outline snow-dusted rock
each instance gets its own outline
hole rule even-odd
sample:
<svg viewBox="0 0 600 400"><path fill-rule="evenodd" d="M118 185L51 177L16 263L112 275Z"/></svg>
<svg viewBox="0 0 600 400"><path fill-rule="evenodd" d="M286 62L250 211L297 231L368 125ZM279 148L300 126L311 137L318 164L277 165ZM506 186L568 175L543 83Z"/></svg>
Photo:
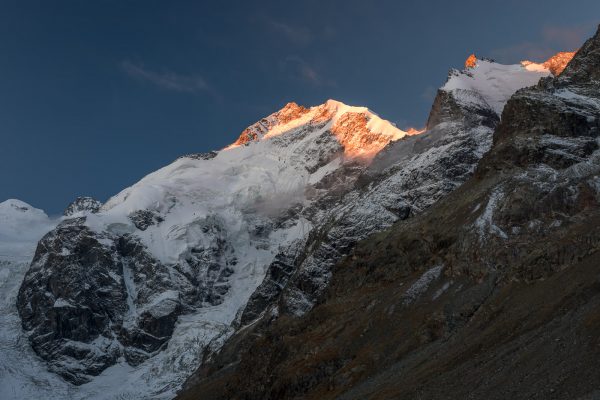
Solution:
<svg viewBox="0 0 600 400"><path fill-rule="evenodd" d="M76 198L65 210L63 214L64 216L68 217L72 216L77 213L84 212L93 213L97 212L100 208L102 204L101 202L90 197L85 196Z"/></svg>

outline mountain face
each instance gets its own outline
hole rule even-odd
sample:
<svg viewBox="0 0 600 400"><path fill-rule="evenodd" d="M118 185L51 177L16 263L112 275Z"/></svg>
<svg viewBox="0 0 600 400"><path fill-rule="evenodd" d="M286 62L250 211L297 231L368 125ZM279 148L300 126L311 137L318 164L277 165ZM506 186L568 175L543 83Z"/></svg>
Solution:
<svg viewBox="0 0 600 400"><path fill-rule="evenodd" d="M174 367L181 370L181 363L198 361L185 352L194 341L197 353L214 338L228 333L237 314L264 276L266 269L280 249L304 238L316 222L317 203L325 207L350 190L375 153L392 141L405 137L405 133L364 108L352 107L329 100L325 105L307 109L291 104L247 129L235 144L217 153L183 157L118 194L99 208L92 201L80 199L66 211L67 218L41 240L19 293L18 309L33 349L48 362L51 369L76 384L85 383L111 365L122 364L137 366L166 348L180 316L187 316L191 325L177 324L178 329L194 329L188 338L178 330L177 339L186 339L169 350Z"/></svg>
<svg viewBox="0 0 600 400"><path fill-rule="evenodd" d="M490 150L502 114L525 86L553 84L551 69L543 64L504 65L472 57L465 71L452 70L446 83L438 92L424 132L404 132L363 107L353 107L331 100L320 106L305 108L294 103L248 127L232 145L218 152L183 156L101 204L90 198L79 198L66 209L63 218L46 227L18 292L16 307L31 347L47 363L49 370L80 386L60 384L48 378L66 398L150 397L171 399L187 377L204 362L211 373L242 356L241 373L253 362L253 333L269 332L287 321L304 321L322 308L321 304L338 287L336 266L360 242L386 229L396 229L396 221L418 219L473 176L482 157ZM447 267L436 266L422 276L421 287L426 287L446 273ZM574 62L560 77L580 74L586 67ZM577 141L573 156L584 157L590 144ZM258 368L249 374L262 383L264 369ZM418 299L421 289L409 290L407 299ZM257 398L266 394L248 385ZM322 367L337 372L335 365ZM391 251L380 249L382 255Z"/></svg>
<svg viewBox="0 0 600 400"><path fill-rule="evenodd" d="M301 317L263 318L234 336L198 370L178 398L185 399L366 399L412 398L561 399L590 399L598 397L600 361L598 308L600 304L598 270L600 251L600 32L586 42L559 76L543 77L537 84L516 91L504 105L499 123L488 111L483 120L495 123L492 145L465 183L424 211L360 242L332 269L329 284L315 306ZM475 97L462 91L466 85L455 85L452 75L446 87L457 89L456 93L439 92L429 122L439 121L438 113L452 114ZM473 102L479 110L494 111L500 91L491 96L479 93L489 107ZM488 87L477 82L469 89ZM474 77L483 71L466 71Z"/></svg>

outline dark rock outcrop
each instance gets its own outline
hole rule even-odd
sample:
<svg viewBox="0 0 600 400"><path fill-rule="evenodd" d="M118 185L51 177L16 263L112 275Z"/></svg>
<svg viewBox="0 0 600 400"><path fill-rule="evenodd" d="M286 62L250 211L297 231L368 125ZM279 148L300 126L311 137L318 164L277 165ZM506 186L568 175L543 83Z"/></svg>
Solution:
<svg viewBox="0 0 600 400"><path fill-rule="evenodd" d="M17 300L17 307L33 348L41 357L48 361L51 369L76 384L84 383L124 356L130 364L135 365L151 356L162 347L171 336L177 318L184 308L184 300L192 305L197 296L196 288L181 274L166 267L153 258L137 240L130 235L114 236L94 232L84 225L85 217L65 221L40 240L30 268L20 288Z"/></svg>
<svg viewBox="0 0 600 400"><path fill-rule="evenodd" d="M90 197L78 197L64 210L63 215L67 217L71 216L76 213L84 211L85 212L95 213L98 212L102 205L102 203Z"/></svg>
<svg viewBox="0 0 600 400"><path fill-rule="evenodd" d="M122 274L121 267L114 262L112 249L103 246L91 231L81 226L63 223L40 241L30 269L20 290L17 303L24 329L28 331L33 349L43 358L50 361L50 368L74 382L84 383L86 374L97 374L117 359L121 352L113 339L123 323L127 295L121 278ZM84 367L80 370L74 371L67 367L72 359L81 360ZM61 266L53 271L44 268L47 264ZM102 348L98 353L95 348Z"/></svg>
<svg viewBox="0 0 600 400"><path fill-rule="evenodd" d="M129 218L136 228L142 231L146 230L149 226L157 224L163 221L163 218L157 213L150 210L138 210L129 214Z"/></svg>

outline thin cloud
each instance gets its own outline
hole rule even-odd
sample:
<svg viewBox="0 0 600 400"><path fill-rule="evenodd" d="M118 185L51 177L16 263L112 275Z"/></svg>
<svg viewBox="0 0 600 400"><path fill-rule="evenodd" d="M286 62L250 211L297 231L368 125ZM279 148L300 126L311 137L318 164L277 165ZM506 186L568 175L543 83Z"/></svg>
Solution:
<svg viewBox="0 0 600 400"><path fill-rule="evenodd" d="M124 71L130 76L138 80L147 82L165 90L188 93L199 93L204 92L213 94L212 90L203 77L196 75L183 75L168 71L162 72L153 71L129 61L124 61L121 65Z"/></svg>
<svg viewBox="0 0 600 400"><path fill-rule="evenodd" d="M316 68L311 65L299 56L293 55L285 58L281 64L281 68L292 78L298 80L317 86L335 86L335 82L325 78L318 72Z"/></svg>
<svg viewBox="0 0 600 400"><path fill-rule="evenodd" d="M543 62L557 52L558 50L546 45L540 45L539 43L529 42L524 42L490 51L490 55L492 58L501 62L514 63L524 60L528 60L538 62ZM567 51L571 49L564 49Z"/></svg>
<svg viewBox="0 0 600 400"><path fill-rule="evenodd" d="M257 21L267 27L269 30L290 42L296 45L305 46L311 43L314 39L314 35L308 27L295 25L285 22L273 19L270 17L263 15L257 18Z"/></svg>
<svg viewBox="0 0 600 400"><path fill-rule="evenodd" d="M590 36L595 25L586 24L585 26L569 27L545 26L542 31L542 36L547 42L554 43L563 47L568 50L573 50L581 46L586 39Z"/></svg>
<svg viewBox="0 0 600 400"><path fill-rule="evenodd" d="M493 49L489 55L493 58L503 62L517 62L523 60L528 60L540 62L545 60L559 51L573 51L579 48L588 37L592 35L595 28L595 23L590 23L586 24L581 24L575 27L561 26L546 26L541 29L540 34L540 40L536 42L532 41L525 41L501 48Z"/></svg>
<svg viewBox="0 0 600 400"><path fill-rule="evenodd" d="M437 94L438 89L432 86L427 86L424 90L420 95L421 98L429 102L434 100Z"/></svg>

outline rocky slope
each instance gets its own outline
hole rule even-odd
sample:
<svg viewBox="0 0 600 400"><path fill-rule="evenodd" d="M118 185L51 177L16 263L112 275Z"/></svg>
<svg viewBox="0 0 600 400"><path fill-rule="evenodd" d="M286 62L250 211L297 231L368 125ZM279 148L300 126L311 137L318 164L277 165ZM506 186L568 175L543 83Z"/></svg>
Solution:
<svg viewBox="0 0 600 400"><path fill-rule="evenodd" d="M422 214L395 224L386 231L360 242L352 252L331 270L330 284L309 312L300 317L292 315L263 318L233 336L193 377L178 398L185 399L390 399L394 398L591 399L600 395L599 332L600 282L598 276L600 239L600 31L585 43L559 77L545 77L535 86L517 91L503 108L501 121L495 128L491 149L481 160L473 177ZM434 109L455 110L452 100L472 98L459 91L459 96L438 95ZM485 102L494 110L494 100ZM438 120L434 112L429 122Z"/></svg>
<svg viewBox="0 0 600 400"><path fill-rule="evenodd" d="M470 178L483 154L488 151L504 105L514 92L552 74L545 66L505 65L474 59L466 71L451 71L447 84L438 92L425 132L411 136L363 107L352 107L333 101L309 109L292 103L244 130L236 142L222 151L184 156L110 199L103 205L91 198L80 198L68 207L58 226L41 239L17 297L18 311L32 347L48 364L50 370L81 387L66 386L56 390L72 398L170 398L192 371L226 342L235 343L242 334L272 319L296 318L310 312L328 290L334 265L361 240L390 227L394 222L419 215Z"/></svg>

